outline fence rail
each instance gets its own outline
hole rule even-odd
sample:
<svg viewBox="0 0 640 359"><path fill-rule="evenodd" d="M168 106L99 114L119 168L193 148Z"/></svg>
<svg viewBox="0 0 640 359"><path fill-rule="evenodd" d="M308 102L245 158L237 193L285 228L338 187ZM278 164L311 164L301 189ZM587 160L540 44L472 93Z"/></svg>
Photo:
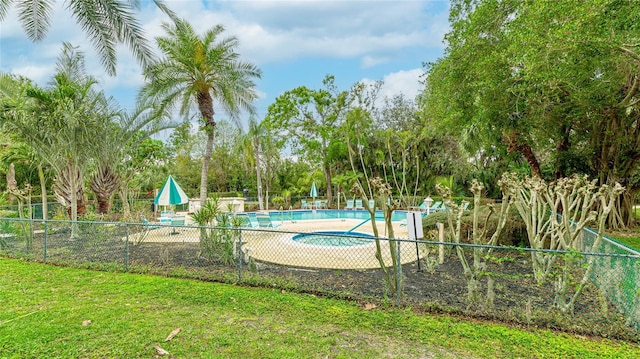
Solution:
<svg viewBox="0 0 640 359"><path fill-rule="evenodd" d="M365 301L387 301L411 307L493 318L522 324L560 328L564 330L637 341L640 337L640 255L606 241L597 253L573 251L537 251L532 249L399 239L374 238L356 234L304 233L273 229L177 226L144 223L47 221L1 218L0 223L0 254L10 257L22 257L41 262L199 278L320 293ZM541 280L534 271L533 260L545 260L548 275ZM596 234L585 230L582 241L588 245ZM472 274L465 270L464 262L472 264Z"/></svg>

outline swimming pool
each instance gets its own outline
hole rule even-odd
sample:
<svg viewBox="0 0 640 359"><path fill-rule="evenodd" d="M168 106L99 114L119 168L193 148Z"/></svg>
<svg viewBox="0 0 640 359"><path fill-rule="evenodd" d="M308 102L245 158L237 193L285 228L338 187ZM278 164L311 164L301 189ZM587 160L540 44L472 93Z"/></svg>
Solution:
<svg viewBox="0 0 640 359"><path fill-rule="evenodd" d="M297 242L311 245L344 247L349 246L365 245L373 243L374 236L369 234L359 232L339 231L317 231L319 232L297 234L292 237L292 240Z"/></svg>
<svg viewBox="0 0 640 359"><path fill-rule="evenodd" d="M281 211L275 211L269 212L271 219L277 221L290 221L311 220L340 219L349 219L366 220L370 219L370 213L365 210L303 210ZM406 219L406 211L394 211L392 217L392 221L400 221ZM384 221L384 213L379 209L376 213L376 221Z"/></svg>

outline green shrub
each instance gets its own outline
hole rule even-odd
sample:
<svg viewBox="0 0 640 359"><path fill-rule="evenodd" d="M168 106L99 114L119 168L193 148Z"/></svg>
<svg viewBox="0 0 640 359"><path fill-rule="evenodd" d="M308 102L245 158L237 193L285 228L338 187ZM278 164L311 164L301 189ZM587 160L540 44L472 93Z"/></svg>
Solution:
<svg viewBox="0 0 640 359"><path fill-rule="evenodd" d="M5 210L0 210L0 218L18 218L18 213L17 211Z"/></svg>
<svg viewBox="0 0 640 359"><path fill-rule="evenodd" d="M283 197L279 196L276 196L271 199L271 200L275 207L276 206L282 206L284 203L285 202Z"/></svg>
<svg viewBox="0 0 640 359"><path fill-rule="evenodd" d="M498 240L498 245L513 246L517 246L521 247L526 246L528 242L526 228L524 223L515 208L511 208L510 212L502 232ZM436 230L436 223L444 223L447 232L448 221L446 212L437 212L423 218L423 227L425 231L432 231ZM467 242L471 242L470 236L472 232L473 220L473 210L466 210L462 217L462 238L469 238ZM482 228L489 213L489 209L487 205L482 205L479 210L479 227ZM490 237L497 227L497 215L493 214L487 223L488 228L487 235Z"/></svg>

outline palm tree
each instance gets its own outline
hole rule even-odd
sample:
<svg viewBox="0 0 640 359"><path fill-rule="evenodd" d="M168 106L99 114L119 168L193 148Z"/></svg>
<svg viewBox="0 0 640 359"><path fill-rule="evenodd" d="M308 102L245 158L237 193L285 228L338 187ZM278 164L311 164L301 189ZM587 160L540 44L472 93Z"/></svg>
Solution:
<svg viewBox="0 0 640 359"><path fill-rule="evenodd" d="M85 170L93 152L92 148L98 135L98 117L106 111L103 93L94 91L95 80L85 74L83 54L65 42L62 54L57 63L58 71L48 88L42 89L36 86L26 86L23 96L17 96L3 99L5 108L2 114L3 127L20 137L40 156L50 165L55 173L54 191L59 201L70 209L70 217L75 224L78 212L83 212L84 198L83 179ZM74 223L71 236L75 238L77 229Z"/></svg>
<svg viewBox="0 0 640 359"><path fill-rule="evenodd" d="M204 204L207 199L207 192L209 165L212 154L216 122L214 120L214 101L221 106L232 119L237 119L241 109L254 113L253 101L257 96L253 80L261 77L261 71L251 63L240 61L236 49L239 43L236 37L219 38L225 29L219 25L209 30L199 37L188 22L173 17L174 24L164 22L162 26L168 36L155 38L164 57L147 68L145 73L148 83L143 87L140 96L154 100L164 108L179 105L181 114L188 117L192 106L196 104L201 116L202 128L208 138L203 156L200 189L200 203Z"/></svg>
<svg viewBox="0 0 640 359"><path fill-rule="evenodd" d="M96 196L98 214L107 214L110 207L110 197L123 185L127 185L133 174L126 170L124 165L120 165L127 156L127 152L136 147L151 135L168 128L173 128L177 124L170 122L168 114L152 110L150 104L138 103L133 111L128 113L121 109L115 104L104 107L109 110L102 115L98 130L101 134L95 139L94 156L96 167L89 185ZM123 203L125 216L129 216L129 210L127 204ZM126 191L120 191L124 196L126 201Z"/></svg>
<svg viewBox="0 0 640 359"><path fill-rule="evenodd" d="M151 62L152 52L146 40L140 24L134 15L134 11L139 8L139 0L122 1L118 0L107 1L97 0L68 0L65 8L70 11L77 22L87 34L100 56L100 60L110 76L116 74L116 48L118 44L127 44L136 59L144 66ZM50 26L55 0L1 0L0 5L0 21L3 21L10 7L14 5L17 10L19 19L28 37L34 42L43 40ZM171 16L171 12L161 0L153 0L159 8Z"/></svg>
<svg viewBox="0 0 640 359"><path fill-rule="evenodd" d="M256 173L259 209L264 210L263 202L262 183L262 168L260 158L261 160L261 140L265 135L266 132L264 124L259 122L252 117L249 120L249 126L247 134L244 137L242 144L247 157L247 161L250 165L255 167Z"/></svg>

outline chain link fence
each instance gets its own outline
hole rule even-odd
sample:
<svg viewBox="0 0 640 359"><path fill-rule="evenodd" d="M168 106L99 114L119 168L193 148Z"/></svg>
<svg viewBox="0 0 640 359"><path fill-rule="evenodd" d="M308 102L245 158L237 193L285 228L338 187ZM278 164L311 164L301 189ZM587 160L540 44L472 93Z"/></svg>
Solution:
<svg viewBox="0 0 640 359"><path fill-rule="evenodd" d="M305 233L282 230L222 227L175 226L145 223L42 221L0 218L0 254L10 257L21 257L36 261L101 269L147 273L265 286L325 295L381 304L396 304L422 310L462 314L602 336L637 341L640 337L640 255L612 241L605 241L599 253L572 251L536 251L532 249L396 239L376 239L365 234ZM586 246L593 241L594 232L584 231L583 240Z"/></svg>

